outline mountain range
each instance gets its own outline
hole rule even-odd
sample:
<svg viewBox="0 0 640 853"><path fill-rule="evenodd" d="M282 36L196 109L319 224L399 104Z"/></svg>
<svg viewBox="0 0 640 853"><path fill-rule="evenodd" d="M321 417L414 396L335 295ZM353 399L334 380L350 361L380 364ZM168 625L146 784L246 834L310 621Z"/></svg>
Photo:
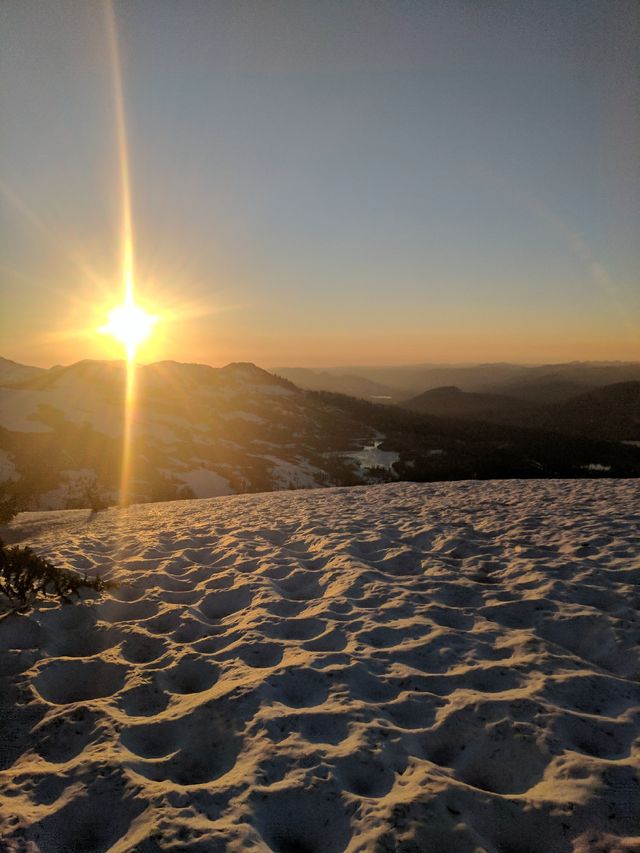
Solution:
<svg viewBox="0 0 640 853"><path fill-rule="evenodd" d="M133 502L392 481L397 479L420 481L528 477L640 476L640 448L632 444L639 436L632 417L637 408L638 382L629 381L581 394L571 403L544 406L494 393L478 393L449 387L425 394L401 406L377 403L342 394L301 389L286 377L275 375L249 363L234 363L221 368L165 361L137 367L129 498ZM102 505L118 501L124 440L125 363L109 361L85 361L46 370L0 359L0 490L28 509ZM492 369L481 365L479 372L485 381ZM514 370L502 371L514 379ZM472 368L461 368L470 377Z"/></svg>
<svg viewBox="0 0 640 853"><path fill-rule="evenodd" d="M572 362L568 363L528 366L516 364L498 363L471 365L432 365L341 367L316 369L283 367L273 368L273 372L292 381L301 388L349 394L365 399L404 402L426 391L441 387L454 386L465 392L506 395L522 400L537 403L550 403L561 402L590 389L619 382L640 381L640 362Z"/></svg>

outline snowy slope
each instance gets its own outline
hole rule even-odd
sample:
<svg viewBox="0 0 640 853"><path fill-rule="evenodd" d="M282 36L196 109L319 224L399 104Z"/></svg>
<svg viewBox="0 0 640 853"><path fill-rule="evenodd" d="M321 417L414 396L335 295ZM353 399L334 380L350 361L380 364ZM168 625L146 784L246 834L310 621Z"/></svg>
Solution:
<svg viewBox="0 0 640 853"><path fill-rule="evenodd" d="M559 853L639 849L640 671L638 481L601 481L526 481L383 486L222 498L87 512L22 514L10 532L62 565L118 577L123 585L105 598L62 607L52 603L0 622L1 711L0 835L7 851L232 851L331 853L414 851Z"/></svg>

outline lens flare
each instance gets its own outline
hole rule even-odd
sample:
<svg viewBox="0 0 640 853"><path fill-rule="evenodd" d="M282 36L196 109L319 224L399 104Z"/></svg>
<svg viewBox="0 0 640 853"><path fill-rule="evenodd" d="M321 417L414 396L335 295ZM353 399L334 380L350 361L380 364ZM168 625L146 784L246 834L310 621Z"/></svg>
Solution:
<svg viewBox="0 0 640 853"><path fill-rule="evenodd" d="M153 323L149 315L135 303L134 292L135 268L129 164L122 76L118 37L114 8L110 0L105 5L108 44L111 63L120 182L121 206L121 261L124 296L122 305L112 310L105 328L125 345L127 356L124 407L123 442L120 491L120 502L123 507L128 504L131 482L131 465L134 454L133 443L134 439L133 432L136 397L136 369L135 358L137 347L149 334Z"/></svg>

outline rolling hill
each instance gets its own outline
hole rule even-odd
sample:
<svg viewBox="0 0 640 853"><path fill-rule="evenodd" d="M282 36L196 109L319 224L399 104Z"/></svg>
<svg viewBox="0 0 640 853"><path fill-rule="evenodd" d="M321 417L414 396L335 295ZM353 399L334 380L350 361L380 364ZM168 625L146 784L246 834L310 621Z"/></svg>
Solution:
<svg viewBox="0 0 640 853"><path fill-rule="evenodd" d="M402 404L405 408L426 414L486 421L494 423L534 427L593 438L620 441L640 441L640 381L629 381L600 387L577 394L562 402L554 404L536 404L530 401L504 395L463 392L460 388L448 387L430 390Z"/></svg>
<svg viewBox="0 0 640 853"><path fill-rule="evenodd" d="M477 420L484 420L502 423L509 422L510 418L519 418L527 408L533 409L517 399L506 395L472 392L466 392L455 386L445 386L429 390L403 403L403 407L415 411L437 416L467 418Z"/></svg>

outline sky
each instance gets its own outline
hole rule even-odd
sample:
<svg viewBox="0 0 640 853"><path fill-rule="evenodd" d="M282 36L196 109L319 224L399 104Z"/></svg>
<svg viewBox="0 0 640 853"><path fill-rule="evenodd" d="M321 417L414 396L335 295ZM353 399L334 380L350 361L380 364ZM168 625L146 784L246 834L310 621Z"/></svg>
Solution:
<svg viewBox="0 0 640 853"><path fill-rule="evenodd" d="M115 62L108 40L109 7L99 0L3 0L0 9L0 355L43 367L88 358L120 357L112 339L95 332L121 298L122 164L118 156L116 78L121 76L129 172L136 300L160 318L140 360L174 359L219 365L250 360L265 367L489 361L640 360L640 5L634 1L374 0L305 1L125 0L111 4L120 61Z"/></svg>

